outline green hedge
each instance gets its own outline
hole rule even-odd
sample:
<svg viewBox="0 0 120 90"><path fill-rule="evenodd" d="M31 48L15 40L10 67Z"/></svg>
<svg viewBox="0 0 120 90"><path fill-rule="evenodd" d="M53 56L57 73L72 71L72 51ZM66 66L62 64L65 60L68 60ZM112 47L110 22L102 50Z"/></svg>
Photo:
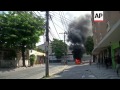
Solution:
<svg viewBox="0 0 120 90"><path fill-rule="evenodd" d="M35 59L35 55L33 54L31 55L30 56L30 66L33 66L34 64Z"/></svg>

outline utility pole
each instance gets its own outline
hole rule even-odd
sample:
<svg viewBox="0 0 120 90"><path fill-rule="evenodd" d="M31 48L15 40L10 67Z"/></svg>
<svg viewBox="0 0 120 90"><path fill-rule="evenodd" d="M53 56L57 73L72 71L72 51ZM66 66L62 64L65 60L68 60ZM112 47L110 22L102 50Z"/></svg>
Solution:
<svg viewBox="0 0 120 90"><path fill-rule="evenodd" d="M49 75L49 51L48 53L49 47L49 11L46 11L46 40L45 44L46 48L46 53L45 66L46 64L45 76L48 77Z"/></svg>
<svg viewBox="0 0 120 90"><path fill-rule="evenodd" d="M66 60L65 55L66 48L65 47L64 56L64 64L66 64ZM64 33L64 46L65 44L65 31Z"/></svg>
<svg viewBox="0 0 120 90"><path fill-rule="evenodd" d="M58 33L60 34L64 34L64 46L65 44L65 34L67 34L66 31L63 33ZM66 61L65 55L65 51L64 53L64 65ZM66 51L66 47L64 50Z"/></svg>

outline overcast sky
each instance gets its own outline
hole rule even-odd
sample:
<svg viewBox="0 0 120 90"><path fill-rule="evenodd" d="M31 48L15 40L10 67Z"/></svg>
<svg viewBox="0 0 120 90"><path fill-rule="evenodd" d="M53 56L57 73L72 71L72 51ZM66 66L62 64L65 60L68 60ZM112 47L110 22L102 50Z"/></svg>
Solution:
<svg viewBox="0 0 120 90"><path fill-rule="evenodd" d="M50 14L52 18L53 22L52 24L52 22L50 18L49 21L50 31L52 34L53 35L49 34L50 41L51 40L52 42L53 37L57 38L58 39L64 40L64 34L60 34L60 33L64 33L64 31L67 31L68 26L70 22L74 20L74 19L84 15L87 14L91 14L91 11L50 11ZM41 36L40 38L40 42L36 44L37 46L44 43L45 41L45 37ZM45 16L45 13L44 12L40 14L44 15L42 16ZM63 24L61 23L64 22ZM66 37L67 39L67 34ZM55 31L57 30L57 32ZM56 33L58 32L58 34ZM59 34L59 36L57 35ZM69 44L68 42L67 44ZM53 24L54 23L54 26ZM56 30L55 29L56 27Z"/></svg>

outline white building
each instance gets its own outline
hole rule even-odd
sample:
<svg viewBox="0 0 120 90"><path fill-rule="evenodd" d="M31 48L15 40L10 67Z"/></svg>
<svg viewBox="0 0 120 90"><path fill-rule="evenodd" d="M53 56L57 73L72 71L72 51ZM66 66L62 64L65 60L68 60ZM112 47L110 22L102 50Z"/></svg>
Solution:
<svg viewBox="0 0 120 90"><path fill-rule="evenodd" d="M64 56L60 59L58 60L55 56L53 52L52 54L52 49L50 44L49 47L49 60L50 64L52 62L61 62L61 60L64 60ZM67 50L68 48L67 56L65 56L65 59L70 62L71 61L75 60L73 58L72 51L68 49L70 48L68 46ZM38 46L38 47L43 50L45 50L45 45L43 44L41 45Z"/></svg>

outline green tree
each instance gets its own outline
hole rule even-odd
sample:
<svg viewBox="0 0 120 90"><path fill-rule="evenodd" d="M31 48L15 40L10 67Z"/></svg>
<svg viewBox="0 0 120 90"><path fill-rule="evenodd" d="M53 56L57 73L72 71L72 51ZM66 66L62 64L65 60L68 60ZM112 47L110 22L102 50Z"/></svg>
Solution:
<svg viewBox="0 0 120 90"><path fill-rule="evenodd" d="M24 54L26 49L33 49L36 45L37 42L39 42L40 36L43 35L45 30L43 26L44 26L45 20L40 16L36 16L31 12L27 13L29 12L19 11L20 12L14 11L9 11L8 13L4 13L0 14L0 45L3 47L12 48L17 49L22 51L23 66L25 66L25 54Z"/></svg>
<svg viewBox="0 0 120 90"><path fill-rule="evenodd" d="M65 44L62 40L54 39L53 40L51 43L53 53L55 53L56 58L59 59L63 56L64 56L64 53L66 56L67 52L67 44Z"/></svg>
<svg viewBox="0 0 120 90"><path fill-rule="evenodd" d="M30 54L30 66L33 66L35 61L36 57L33 53L31 56Z"/></svg>
<svg viewBox="0 0 120 90"><path fill-rule="evenodd" d="M86 53L91 55L92 53L93 47L94 49L93 37L92 36L88 36L86 42L85 43Z"/></svg>

